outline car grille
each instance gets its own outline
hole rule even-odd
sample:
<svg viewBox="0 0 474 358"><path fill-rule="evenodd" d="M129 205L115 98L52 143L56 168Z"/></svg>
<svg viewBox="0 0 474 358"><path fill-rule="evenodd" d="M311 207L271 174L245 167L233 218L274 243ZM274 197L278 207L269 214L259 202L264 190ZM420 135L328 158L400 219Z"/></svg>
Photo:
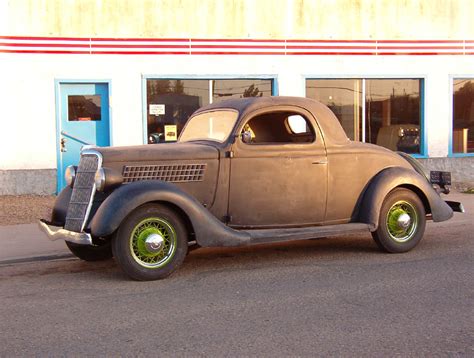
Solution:
<svg viewBox="0 0 474 358"><path fill-rule="evenodd" d="M153 165L131 166L125 166L123 172L123 177L124 183L127 183L144 180L158 180L170 182L191 182L202 181L206 168L206 164L174 164L172 165Z"/></svg>
<svg viewBox="0 0 474 358"><path fill-rule="evenodd" d="M83 229L88 218L90 208L95 192L95 185L94 180L95 174L100 164L99 153L95 154L83 154L76 172L76 176L73 187L71 199L68 208L65 224L65 229L76 232L81 232Z"/></svg>

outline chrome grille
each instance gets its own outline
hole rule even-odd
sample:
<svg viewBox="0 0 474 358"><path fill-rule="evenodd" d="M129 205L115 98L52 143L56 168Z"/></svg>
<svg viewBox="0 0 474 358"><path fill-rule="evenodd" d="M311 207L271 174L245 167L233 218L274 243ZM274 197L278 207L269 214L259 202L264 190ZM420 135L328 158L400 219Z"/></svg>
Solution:
<svg viewBox="0 0 474 358"><path fill-rule="evenodd" d="M172 165L153 165L131 166L125 166L123 170L123 175L124 183L127 183L144 180L160 180L170 182L191 182L202 181L204 176L206 164L174 164Z"/></svg>
<svg viewBox="0 0 474 358"><path fill-rule="evenodd" d="M76 173L76 177L74 182L71 199L69 203L65 225L65 229L76 232L80 232L82 231L87 220L90 208L95 191L94 176L100 164L100 159L99 154L85 154L83 153Z"/></svg>

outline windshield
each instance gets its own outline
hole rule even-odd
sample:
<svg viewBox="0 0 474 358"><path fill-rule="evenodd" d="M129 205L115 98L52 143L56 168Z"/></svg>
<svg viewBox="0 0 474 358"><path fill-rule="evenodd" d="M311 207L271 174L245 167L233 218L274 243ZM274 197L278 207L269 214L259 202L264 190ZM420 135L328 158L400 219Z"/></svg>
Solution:
<svg viewBox="0 0 474 358"><path fill-rule="evenodd" d="M222 110L218 111L206 112L195 116L190 119L183 130L179 139L179 142L183 142L201 140L208 140L220 142L224 142L229 137L238 115L236 111Z"/></svg>

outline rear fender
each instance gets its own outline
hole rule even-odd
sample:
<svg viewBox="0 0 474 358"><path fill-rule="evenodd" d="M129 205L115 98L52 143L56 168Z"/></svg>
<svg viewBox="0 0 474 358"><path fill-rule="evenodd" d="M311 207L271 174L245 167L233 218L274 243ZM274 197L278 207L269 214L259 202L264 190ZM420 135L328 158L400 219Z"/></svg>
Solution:
<svg viewBox="0 0 474 358"><path fill-rule="evenodd" d="M380 172L372 179L363 195L359 211L358 217L356 221L369 224L370 230L374 231L378 228L380 212L383 202L388 193L398 187L403 187L413 191L418 195L424 204L428 213L432 214L433 221L438 222L450 219L453 215L452 209L443 201L439 195L422 175L411 169L400 167L391 167L385 169Z"/></svg>
<svg viewBox="0 0 474 358"><path fill-rule="evenodd" d="M150 180L135 182L121 186L112 192L99 207L91 222L91 234L95 237L105 237L110 235L117 230L124 219L133 211L141 205L152 202L157 202L168 203L180 209L189 220L195 233L197 243L201 246L205 247L210 246L237 246L244 245L248 242L250 238L248 234L231 229L221 222L215 217L194 198L183 191L173 184L161 181Z"/></svg>

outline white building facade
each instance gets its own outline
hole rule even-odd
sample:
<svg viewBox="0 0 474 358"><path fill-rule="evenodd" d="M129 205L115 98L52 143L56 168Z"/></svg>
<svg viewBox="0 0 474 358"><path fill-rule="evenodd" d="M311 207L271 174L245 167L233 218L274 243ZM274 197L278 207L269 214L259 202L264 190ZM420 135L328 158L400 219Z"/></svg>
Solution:
<svg viewBox="0 0 474 358"><path fill-rule="evenodd" d="M278 95L311 97L320 100L333 110L351 139L368 142L407 152L423 161L427 167L452 171L455 183L474 183L474 26L471 21L474 5L469 1L414 1L409 4L399 1L363 1L355 5L350 1L307 2L303 1L146 1L138 5L135 1L108 2L82 1L70 2L49 0L41 7L34 1L6 2L0 10L5 18L0 33L0 90L3 112L0 122L0 194L51 194L62 188L63 167L76 160L80 147L85 144L123 146L174 140L188 117L199 106L233 97Z"/></svg>

